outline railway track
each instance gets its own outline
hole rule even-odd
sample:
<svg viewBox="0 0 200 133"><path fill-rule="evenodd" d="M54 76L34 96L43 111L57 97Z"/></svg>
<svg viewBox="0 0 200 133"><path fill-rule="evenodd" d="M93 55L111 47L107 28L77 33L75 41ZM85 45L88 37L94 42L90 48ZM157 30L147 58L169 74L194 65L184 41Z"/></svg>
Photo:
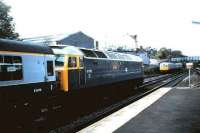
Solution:
<svg viewBox="0 0 200 133"><path fill-rule="evenodd" d="M140 88L144 88L145 86L149 86L155 84L160 81L164 80L171 77L173 75L171 74L164 74L166 75L161 75L157 77L149 78L151 79L147 78L149 79L144 79L144 81L142 85L138 87Z"/></svg>
<svg viewBox="0 0 200 133"><path fill-rule="evenodd" d="M166 76L170 75L172 74L165 74L163 75L157 75L149 77L145 77L143 83L143 84L148 82L156 80Z"/></svg>
<svg viewBox="0 0 200 133"><path fill-rule="evenodd" d="M199 76L200 74L200 68L196 68L192 70L195 71Z"/></svg>
<svg viewBox="0 0 200 133"><path fill-rule="evenodd" d="M195 72L199 77L200 75L200 68L195 68L191 70L193 71L191 72ZM193 87L200 87L200 82L198 82L192 85L190 86Z"/></svg>
<svg viewBox="0 0 200 133"><path fill-rule="evenodd" d="M139 91L136 95L129 96L128 98L124 99L123 100L104 108L98 111L92 113L86 116L82 117L79 118L67 125L57 128L53 130L49 131L50 133L65 132L74 132L79 130L82 128L95 122L122 108L139 99L162 87L172 87L177 85L186 75L187 74L178 74L180 75L173 76L171 75L165 76L159 80L155 80L158 81L153 83L154 84L148 84L148 88L147 85L142 86L139 88L143 88L143 91Z"/></svg>

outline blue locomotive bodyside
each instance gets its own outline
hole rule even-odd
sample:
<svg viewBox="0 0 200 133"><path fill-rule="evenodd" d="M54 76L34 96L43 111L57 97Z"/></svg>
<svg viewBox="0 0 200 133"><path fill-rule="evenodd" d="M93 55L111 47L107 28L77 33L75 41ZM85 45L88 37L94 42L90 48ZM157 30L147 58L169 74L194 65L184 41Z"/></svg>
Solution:
<svg viewBox="0 0 200 133"><path fill-rule="evenodd" d="M114 83L117 82L121 82L121 81L142 79L143 74L142 69L142 63L138 62L126 61L117 60L107 59L98 59L84 58L85 69L86 75L86 86L88 87L101 85Z"/></svg>

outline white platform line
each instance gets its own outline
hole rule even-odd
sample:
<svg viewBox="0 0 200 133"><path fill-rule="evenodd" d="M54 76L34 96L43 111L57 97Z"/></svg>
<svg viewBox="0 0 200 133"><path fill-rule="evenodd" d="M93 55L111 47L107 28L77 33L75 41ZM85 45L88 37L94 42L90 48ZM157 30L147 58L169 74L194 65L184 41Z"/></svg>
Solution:
<svg viewBox="0 0 200 133"><path fill-rule="evenodd" d="M119 128L137 115L142 111L148 107L156 101L165 94L173 88L162 88L158 90L157 90L154 92L141 99L114 113L109 116L104 118L97 122L79 131L78 133L109 133L113 132Z"/></svg>

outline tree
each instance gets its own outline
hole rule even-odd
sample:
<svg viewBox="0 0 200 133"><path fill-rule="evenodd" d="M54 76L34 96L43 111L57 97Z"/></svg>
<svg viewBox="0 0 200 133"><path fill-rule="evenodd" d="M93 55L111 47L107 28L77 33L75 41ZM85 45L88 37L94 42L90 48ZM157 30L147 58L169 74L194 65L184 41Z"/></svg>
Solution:
<svg viewBox="0 0 200 133"><path fill-rule="evenodd" d="M182 52L179 50L174 50L174 51L170 49L168 49L164 47L162 48L157 52L155 56L156 56L157 59L168 59L172 58L181 57L183 56Z"/></svg>
<svg viewBox="0 0 200 133"><path fill-rule="evenodd" d="M148 54L150 57L150 58L157 59L167 59L179 57L183 57L184 56L180 50L174 50L167 48L164 47L159 50L158 50L154 48L149 47L145 48L145 50Z"/></svg>
<svg viewBox="0 0 200 133"><path fill-rule="evenodd" d="M164 47L162 48L158 51L156 56L158 57L156 58L163 59L168 59L172 56L171 55L172 50L170 49L168 49Z"/></svg>
<svg viewBox="0 0 200 133"><path fill-rule="evenodd" d="M136 51L139 51L137 52L141 51L145 51L145 48L144 50L143 46L138 47L140 48L136 48Z"/></svg>
<svg viewBox="0 0 200 133"><path fill-rule="evenodd" d="M158 59L156 55L157 55L158 52L157 49L149 47L147 47L146 49L145 47L145 52L146 50L150 58L157 59Z"/></svg>
<svg viewBox="0 0 200 133"><path fill-rule="evenodd" d="M183 55L181 51L179 50L174 50L174 52L173 50L171 54L173 58L180 57L184 56Z"/></svg>
<svg viewBox="0 0 200 133"><path fill-rule="evenodd" d="M18 33L15 33L15 24L13 22L13 16L12 18L9 14L10 10L10 6L7 5L1 1L0 2L0 38L15 39L19 36Z"/></svg>

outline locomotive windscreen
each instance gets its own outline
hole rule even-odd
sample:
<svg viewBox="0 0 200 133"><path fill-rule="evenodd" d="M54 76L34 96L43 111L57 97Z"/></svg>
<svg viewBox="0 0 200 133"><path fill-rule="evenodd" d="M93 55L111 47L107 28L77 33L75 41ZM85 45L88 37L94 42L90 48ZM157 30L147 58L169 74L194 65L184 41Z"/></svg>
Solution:
<svg viewBox="0 0 200 133"><path fill-rule="evenodd" d="M56 55L55 64L57 66L64 66L64 55Z"/></svg>

